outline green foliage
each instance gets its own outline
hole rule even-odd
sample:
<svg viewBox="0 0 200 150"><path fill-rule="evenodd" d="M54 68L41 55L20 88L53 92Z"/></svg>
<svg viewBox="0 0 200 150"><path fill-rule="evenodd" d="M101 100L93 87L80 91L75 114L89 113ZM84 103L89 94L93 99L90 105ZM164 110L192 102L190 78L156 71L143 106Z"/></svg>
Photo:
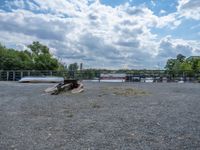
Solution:
<svg viewBox="0 0 200 150"><path fill-rule="evenodd" d="M170 74L177 75L183 74L191 76L195 74L200 72L200 57L196 56L195 57L193 56L187 58L181 54L178 54L176 58L177 59L169 59L167 62L165 67Z"/></svg>
<svg viewBox="0 0 200 150"><path fill-rule="evenodd" d="M181 63L179 67L180 67L180 70L185 70L190 71L194 70L192 69L192 65L189 63L185 61L186 62Z"/></svg>
<svg viewBox="0 0 200 150"><path fill-rule="evenodd" d="M77 71L79 67L77 63L72 63L74 64L70 64L68 68L69 71Z"/></svg>
<svg viewBox="0 0 200 150"><path fill-rule="evenodd" d="M184 61L186 57L184 55L180 54L178 54L176 59L180 62L184 62Z"/></svg>
<svg viewBox="0 0 200 150"><path fill-rule="evenodd" d="M100 75L99 71L94 69L86 69L88 70L84 70L82 77L85 79L91 79L98 78Z"/></svg>
<svg viewBox="0 0 200 150"><path fill-rule="evenodd" d="M31 50L17 51L13 49L9 49L5 47L0 44L0 70L55 70L62 69L63 67L63 65L55 58L50 54L49 49L47 46L43 45L38 42L33 42L33 44L27 46Z"/></svg>
<svg viewBox="0 0 200 150"><path fill-rule="evenodd" d="M173 68L176 62L176 59L169 59L166 64L165 68L169 70L173 70Z"/></svg>
<svg viewBox="0 0 200 150"><path fill-rule="evenodd" d="M34 42L30 45L28 45L28 49L29 47L32 52L32 54L38 56L44 54L49 54L50 56L49 49L47 46L41 44L37 41L35 42Z"/></svg>

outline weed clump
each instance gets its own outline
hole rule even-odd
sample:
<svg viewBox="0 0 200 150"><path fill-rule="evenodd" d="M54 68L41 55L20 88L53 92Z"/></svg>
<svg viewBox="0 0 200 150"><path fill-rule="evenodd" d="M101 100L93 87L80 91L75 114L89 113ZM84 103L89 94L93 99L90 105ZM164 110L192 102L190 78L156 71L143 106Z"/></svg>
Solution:
<svg viewBox="0 0 200 150"><path fill-rule="evenodd" d="M100 108L100 106L101 105L97 104L97 102L92 102L91 104L92 108Z"/></svg>
<svg viewBox="0 0 200 150"><path fill-rule="evenodd" d="M112 92L114 95L127 96L142 96L150 94L145 91L140 89L130 88L115 87L108 87L105 89L104 90Z"/></svg>

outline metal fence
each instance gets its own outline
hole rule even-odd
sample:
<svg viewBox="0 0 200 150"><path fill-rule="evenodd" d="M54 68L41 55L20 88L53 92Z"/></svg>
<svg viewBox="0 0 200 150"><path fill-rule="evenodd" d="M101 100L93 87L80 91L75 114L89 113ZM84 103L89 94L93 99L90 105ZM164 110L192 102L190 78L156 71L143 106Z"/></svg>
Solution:
<svg viewBox="0 0 200 150"><path fill-rule="evenodd" d="M66 76L67 72L61 71L38 71L30 70L32 71L28 70L10 70L8 71L0 71L0 80L3 81L17 81L21 79L22 77L33 76Z"/></svg>
<svg viewBox="0 0 200 150"><path fill-rule="evenodd" d="M24 77L42 77L51 76L64 77L66 79L88 79L99 78L100 76L100 74L98 73L92 75L86 71L60 71L42 70L0 70L0 81L17 81Z"/></svg>
<svg viewBox="0 0 200 150"><path fill-rule="evenodd" d="M92 72L87 70L77 71L60 71L42 70L0 70L0 81L17 81L21 79L22 77L35 76L33 77L50 76L54 76L63 77L66 79L82 79L80 80L87 79L87 80L94 79L99 79L101 73L110 73L110 71L95 71L91 73ZM171 74L167 72L164 70L136 70L135 73L126 73L126 80L128 82L139 82L145 79L150 77L154 79L156 83L157 82L163 81L171 82L176 81L181 79L185 81L192 81L190 82L200 81L200 73L196 74L190 75L186 73L180 74ZM124 73L126 72L120 71L122 72L114 72L117 73Z"/></svg>

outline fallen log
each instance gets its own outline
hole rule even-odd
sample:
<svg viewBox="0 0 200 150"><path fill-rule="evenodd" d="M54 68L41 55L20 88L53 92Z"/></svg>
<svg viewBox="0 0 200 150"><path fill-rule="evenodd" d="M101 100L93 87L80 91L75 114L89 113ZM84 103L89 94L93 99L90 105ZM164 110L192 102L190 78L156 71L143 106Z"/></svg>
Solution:
<svg viewBox="0 0 200 150"><path fill-rule="evenodd" d="M70 92L75 93L79 93L84 91L84 87L82 83L81 83L77 80L64 80L64 82L62 82L53 86L54 87L50 87L45 90L46 93L49 93L53 95L57 95L62 92L72 91Z"/></svg>
<svg viewBox="0 0 200 150"><path fill-rule="evenodd" d="M77 93L80 93L84 91L84 87L82 83L80 83L78 87L73 89L73 90L70 91L74 94Z"/></svg>

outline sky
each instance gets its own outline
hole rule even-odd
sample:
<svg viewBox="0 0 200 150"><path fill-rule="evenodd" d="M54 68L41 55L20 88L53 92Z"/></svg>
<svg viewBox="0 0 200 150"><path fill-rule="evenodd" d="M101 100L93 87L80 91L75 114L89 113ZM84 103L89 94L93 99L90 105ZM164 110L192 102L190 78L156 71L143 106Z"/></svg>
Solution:
<svg viewBox="0 0 200 150"><path fill-rule="evenodd" d="M26 50L28 45L34 41L38 41L48 46L53 55L66 64L75 63L83 63L85 68L129 69L163 69L166 63L167 59L174 58L180 53L186 56L193 56L200 55L200 0L0 0L0 43L10 48L14 48L20 50Z"/></svg>

